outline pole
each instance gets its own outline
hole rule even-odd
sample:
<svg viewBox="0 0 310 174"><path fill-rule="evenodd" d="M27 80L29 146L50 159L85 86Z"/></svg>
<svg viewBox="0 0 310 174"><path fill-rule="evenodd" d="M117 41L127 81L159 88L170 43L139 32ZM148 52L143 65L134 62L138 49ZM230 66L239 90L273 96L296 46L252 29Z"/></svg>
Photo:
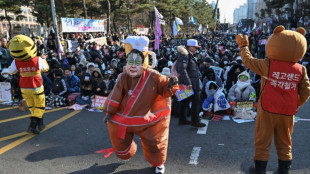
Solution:
<svg viewBox="0 0 310 174"><path fill-rule="evenodd" d="M57 51L57 52L59 55L60 61L61 59L61 55L62 54L58 53L58 50L60 46L59 44L61 44L57 41L59 41L58 34L57 19L55 9L55 4L54 0L51 0L51 6L53 21L53 25L55 33L55 40Z"/></svg>

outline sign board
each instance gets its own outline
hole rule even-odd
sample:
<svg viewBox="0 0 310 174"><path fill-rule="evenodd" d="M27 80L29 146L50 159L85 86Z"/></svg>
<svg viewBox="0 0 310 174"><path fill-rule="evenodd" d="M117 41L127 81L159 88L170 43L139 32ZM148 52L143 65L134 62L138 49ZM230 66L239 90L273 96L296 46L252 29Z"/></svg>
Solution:
<svg viewBox="0 0 310 174"><path fill-rule="evenodd" d="M0 101L4 101L11 102L12 100L11 88L11 84L8 82L0 82Z"/></svg>
<svg viewBox="0 0 310 174"><path fill-rule="evenodd" d="M214 66L210 66L210 69L211 67L214 71L216 76L217 75L218 77L222 77L221 76L223 69L219 67Z"/></svg>
<svg viewBox="0 0 310 174"><path fill-rule="evenodd" d="M103 107L104 104L107 98L108 97L98 96L100 95L95 95L94 105L93 106L98 108L99 107Z"/></svg>
<svg viewBox="0 0 310 174"><path fill-rule="evenodd" d="M67 39L68 46L68 50L71 50L73 53L79 45L78 41L68 40Z"/></svg>
<svg viewBox="0 0 310 174"><path fill-rule="evenodd" d="M178 101L181 101L193 95L194 93L192 89L190 90L186 89L186 87L182 85L179 85L179 91L176 92L175 95L178 99Z"/></svg>
<svg viewBox="0 0 310 174"><path fill-rule="evenodd" d="M62 30L62 32L103 32L105 31L104 24L104 20L85 19L75 18L61 18Z"/></svg>
<svg viewBox="0 0 310 174"><path fill-rule="evenodd" d="M237 101L236 104L236 108L253 108L253 106L254 102L252 101Z"/></svg>
<svg viewBox="0 0 310 174"><path fill-rule="evenodd" d="M138 34L147 35L149 30L149 28L136 28L135 32L136 30L136 34Z"/></svg>

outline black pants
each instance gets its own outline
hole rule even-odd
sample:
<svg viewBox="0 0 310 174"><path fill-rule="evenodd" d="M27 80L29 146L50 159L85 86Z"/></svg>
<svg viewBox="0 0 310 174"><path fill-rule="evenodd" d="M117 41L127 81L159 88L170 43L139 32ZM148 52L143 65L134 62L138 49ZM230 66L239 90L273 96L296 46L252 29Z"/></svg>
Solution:
<svg viewBox="0 0 310 174"><path fill-rule="evenodd" d="M191 120L193 122L199 122L200 120L199 116L200 106L199 94L195 94L189 97L190 98L184 99L184 100L180 102L179 108L180 110L179 114L179 119L180 121L184 121L187 120L187 114L189 103L192 102L191 111L190 110Z"/></svg>

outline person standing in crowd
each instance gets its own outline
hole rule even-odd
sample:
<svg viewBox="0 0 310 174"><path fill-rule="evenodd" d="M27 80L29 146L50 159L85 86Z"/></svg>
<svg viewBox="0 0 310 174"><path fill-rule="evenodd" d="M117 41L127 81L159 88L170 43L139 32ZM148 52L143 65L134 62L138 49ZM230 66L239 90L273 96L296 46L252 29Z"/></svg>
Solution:
<svg viewBox="0 0 310 174"><path fill-rule="evenodd" d="M1 40L0 55L0 70L4 68L7 68L10 63L10 54L8 49L6 48L7 40L6 38L2 38Z"/></svg>
<svg viewBox="0 0 310 174"><path fill-rule="evenodd" d="M77 76L73 74L71 69L67 68L64 69L65 76L67 77L68 85L69 83L70 93L79 93L80 91L80 80Z"/></svg>
<svg viewBox="0 0 310 174"><path fill-rule="evenodd" d="M200 110L200 104L199 99L200 91L199 72L199 68L197 63L193 55L196 54L197 48L201 48L200 47L197 40L193 39L189 39L187 42L187 49L182 46L178 46L177 51L178 49L177 62L176 67L179 74L179 85L185 85L189 90L192 89L195 94L187 98L180 102L180 106L179 107L180 111L179 122L180 125L186 125L190 124L195 127L204 127L207 125L200 122L199 112ZM192 102L191 109L191 121L187 121L187 110L189 106L190 102Z"/></svg>

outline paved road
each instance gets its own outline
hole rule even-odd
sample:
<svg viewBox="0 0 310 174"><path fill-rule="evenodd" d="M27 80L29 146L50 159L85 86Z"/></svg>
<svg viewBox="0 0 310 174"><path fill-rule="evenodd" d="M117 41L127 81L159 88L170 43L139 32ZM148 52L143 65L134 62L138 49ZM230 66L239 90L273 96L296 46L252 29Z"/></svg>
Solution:
<svg viewBox="0 0 310 174"><path fill-rule="evenodd" d="M106 159L100 154L95 154L94 152L103 148L107 148L111 147L107 127L101 122L105 114L86 111L72 111L65 109L61 109L48 111L45 115L45 123L48 125L44 132L38 135L27 134L26 131L29 121L29 112L20 112L16 109L12 109L6 106L0 105L0 174L107 174L111 173L118 174L150 174L155 171L144 159L139 137L135 137L138 147L137 153L133 158L128 161L124 161L120 160L113 155ZM249 166L253 165L252 157L254 152L253 140L254 130L254 122L238 124L232 121L209 122L206 134L197 134L197 128L193 128L189 126L179 126L177 123L177 118L173 117L171 119L168 155L166 166L166 174L204 174L208 173L213 174L237 174L247 173ZM295 124L293 136L293 149L294 161L292 167L292 173L301 174L310 174L310 122L304 121L300 121ZM268 173L273 173L277 167L277 159L274 145L272 145L270 160L268 166ZM297 116L301 118L310 119L310 102L302 107ZM192 154L192 161L190 158Z"/></svg>

